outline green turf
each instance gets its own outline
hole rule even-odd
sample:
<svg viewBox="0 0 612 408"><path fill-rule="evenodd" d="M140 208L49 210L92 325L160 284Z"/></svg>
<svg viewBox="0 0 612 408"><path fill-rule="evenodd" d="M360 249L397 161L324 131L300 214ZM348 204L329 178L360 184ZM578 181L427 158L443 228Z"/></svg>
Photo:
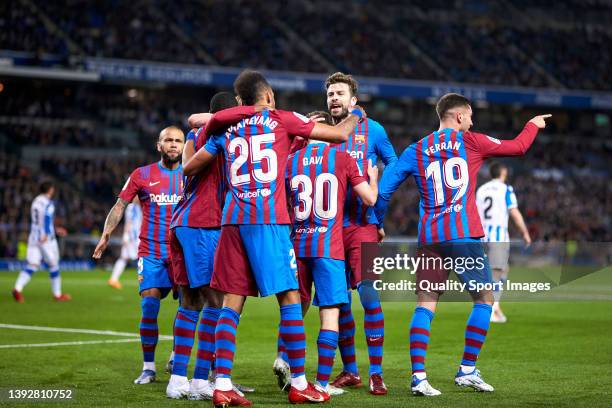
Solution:
<svg viewBox="0 0 612 408"><path fill-rule="evenodd" d="M426 407L582 406L587 407L612 406L612 302L581 302L507 303L505 309L510 323L492 326L478 364L486 380L497 388L493 394L482 394L455 387L452 381L462 352L463 332L470 305L463 303L442 303L432 325L432 335L427 361L428 373L431 383L442 391L442 396L430 399L412 397L409 392L409 360L407 342L407 330L414 306L413 302L384 304L386 331L384 361L385 381L390 390L387 397L372 397L362 388L333 399L329 404L338 407L392 407L412 405ZM75 390L75 400L68 406L141 406L210 405L210 402L172 401L165 399L165 389L168 376L162 369L171 348L171 341L161 341L157 351L158 383L138 387L132 383L142 367L139 343L104 344L29 348L0 348L0 388L71 388ZM17 274L0 273L0 323L118 331L137 333L140 309L133 272L127 271L124 279L126 287L120 292L105 286L107 273L63 273L64 289L74 297L70 303L56 303L51 300L48 278L42 273L37 274L25 290L26 304L15 304L9 293ZM247 304L239 326L234 381L257 387L257 392L251 396L257 406L286 406L286 395L278 391L270 369L275 355L278 310L273 299L250 299ZM119 339L115 337L88 334L56 333L0 328L0 345ZM307 374L312 378L316 368L316 337L318 320L313 309L307 318ZM358 332L356 340L359 365L363 375L367 373L367 359L360 306L354 306ZM159 323L161 334L170 335L173 316L177 306L175 301L167 298L162 304ZM60 405L48 403L43 406Z"/></svg>

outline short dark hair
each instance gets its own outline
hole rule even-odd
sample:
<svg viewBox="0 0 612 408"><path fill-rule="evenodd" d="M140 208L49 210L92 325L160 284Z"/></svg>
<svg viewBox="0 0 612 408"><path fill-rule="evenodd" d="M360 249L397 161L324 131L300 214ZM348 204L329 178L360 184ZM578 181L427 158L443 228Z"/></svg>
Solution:
<svg viewBox="0 0 612 408"><path fill-rule="evenodd" d="M41 194L45 194L49 192L51 189L52 188L56 187L55 186L53 182L49 180L42 181L39 187L39 191Z"/></svg>
<svg viewBox="0 0 612 408"><path fill-rule="evenodd" d="M449 93L442 96L438 101L436 105L436 111L440 120L444 119L449 111L456 107L462 107L472 105L469 99L459 94L455 93Z"/></svg>
<svg viewBox="0 0 612 408"><path fill-rule="evenodd" d="M211 98L210 103L210 113L215 113L219 111L237 106L238 104L235 97L232 93L228 92L218 92Z"/></svg>
<svg viewBox="0 0 612 408"><path fill-rule="evenodd" d="M260 72L252 70L243 70L238 76L234 82L234 91L240 98L243 105L254 105L260 97L262 91L266 89L271 89L270 85L263 75Z"/></svg>
<svg viewBox="0 0 612 408"><path fill-rule="evenodd" d="M489 171L491 178L499 178L501 175L502 170L505 169L507 170L508 168L504 163L495 161L497 162L492 162L489 167Z"/></svg>
<svg viewBox="0 0 612 408"><path fill-rule="evenodd" d="M349 74L345 74L341 72L337 72L330 75L325 82L325 89L327 90L330 85L338 83L344 83L348 85L352 96L356 96L358 89L358 84L356 80Z"/></svg>
<svg viewBox="0 0 612 408"><path fill-rule="evenodd" d="M314 116L320 116L324 118L323 124L324 123L332 126L334 125L332 117L328 112L324 111L314 111L309 113L306 115L309 119L310 118Z"/></svg>

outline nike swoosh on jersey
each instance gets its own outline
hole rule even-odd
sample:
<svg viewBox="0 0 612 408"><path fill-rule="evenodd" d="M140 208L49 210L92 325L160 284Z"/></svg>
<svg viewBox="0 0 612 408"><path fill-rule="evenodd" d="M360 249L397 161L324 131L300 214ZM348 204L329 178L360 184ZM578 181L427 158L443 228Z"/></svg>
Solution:
<svg viewBox="0 0 612 408"><path fill-rule="evenodd" d="M156 181L158 182L149 182L149 186L154 186L160 183L160 181Z"/></svg>

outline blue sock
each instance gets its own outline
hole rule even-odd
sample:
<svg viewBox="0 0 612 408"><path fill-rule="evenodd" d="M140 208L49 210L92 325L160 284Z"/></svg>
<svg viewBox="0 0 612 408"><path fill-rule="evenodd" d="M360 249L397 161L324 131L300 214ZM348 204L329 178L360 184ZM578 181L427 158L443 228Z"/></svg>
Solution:
<svg viewBox="0 0 612 408"><path fill-rule="evenodd" d="M305 351L306 345L301 306L299 303L282 306L280 307L281 319L279 331L286 348L292 378L304 375L305 371L304 367L305 363Z"/></svg>
<svg viewBox="0 0 612 408"><path fill-rule="evenodd" d="M195 331L199 316L199 311L190 310L179 307L177 313L173 332L174 342L174 354L175 352L172 374L187 377L187 369L194 342Z"/></svg>
<svg viewBox="0 0 612 408"><path fill-rule="evenodd" d="M240 318L240 314L228 307L222 307L215 331L215 364L217 377L226 378L231 378L231 374L236 346L236 333Z"/></svg>
<svg viewBox="0 0 612 408"><path fill-rule="evenodd" d="M358 375L358 368L356 362L355 343L354 339L356 330L352 310L352 300L351 291L348 291L348 303L341 305L340 309L339 326L339 346L341 357L343 364L343 371Z"/></svg>
<svg viewBox="0 0 612 408"><path fill-rule="evenodd" d="M221 311L222 310L218 308L207 307L203 309L201 320L198 327L198 347L196 363L193 378L207 380L208 378L214 356L215 346L215 330Z"/></svg>
<svg viewBox="0 0 612 408"><path fill-rule="evenodd" d="M158 340L158 326L157 319L160 307L160 300L154 297L145 297L141 299L142 318L141 316L140 329L141 343L143 354L143 358L144 362L154 362L155 358L155 351Z"/></svg>
<svg viewBox="0 0 612 408"><path fill-rule="evenodd" d="M364 309L364 328L370 364L369 375L378 374L382 374L382 366L384 335L384 316L381 305L378 292L373 287L371 282L363 282L358 286L358 291L362 305Z"/></svg>
<svg viewBox="0 0 612 408"><path fill-rule="evenodd" d="M465 334L465 346L461 365L475 366L479 353L484 342L489 328L492 308L489 304L474 304L472 311L468 319Z"/></svg>
<svg viewBox="0 0 612 408"><path fill-rule="evenodd" d="M420 306L415 308L415 311L410 326L410 352L412 369L412 373L425 373L425 360L430 334L430 330L431 322L434 317L434 313L428 309Z"/></svg>
<svg viewBox="0 0 612 408"><path fill-rule="evenodd" d="M338 345L338 332L334 331L321 329L317 340L318 352L318 365L316 379L323 387L327 387L332 370L337 347Z"/></svg>

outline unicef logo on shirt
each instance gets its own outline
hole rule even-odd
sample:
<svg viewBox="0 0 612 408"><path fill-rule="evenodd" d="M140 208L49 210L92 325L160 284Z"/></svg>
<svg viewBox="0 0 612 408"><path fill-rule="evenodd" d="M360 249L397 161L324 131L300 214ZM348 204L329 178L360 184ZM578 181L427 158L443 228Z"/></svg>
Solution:
<svg viewBox="0 0 612 408"><path fill-rule="evenodd" d="M264 188L260 190L260 193L262 197L266 197L270 195L271 194L271 190L267 188Z"/></svg>
<svg viewBox="0 0 612 408"><path fill-rule="evenodd" d="M456 204L454 207L454 211L456 212L460 212L463 208L464 207L460 204Z"/></svg>

